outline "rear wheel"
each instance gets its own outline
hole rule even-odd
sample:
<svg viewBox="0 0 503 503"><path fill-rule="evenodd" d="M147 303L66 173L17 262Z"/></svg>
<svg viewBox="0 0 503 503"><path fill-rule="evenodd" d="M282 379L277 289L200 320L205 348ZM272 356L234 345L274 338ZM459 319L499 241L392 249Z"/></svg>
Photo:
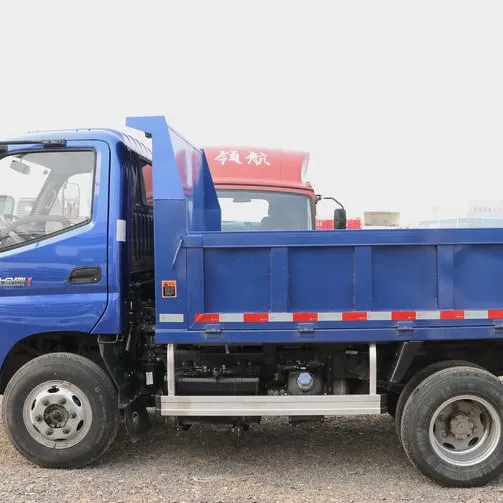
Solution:
<svg viewBox="0 0 503 503"><path fill-rule="evenodd" d="M75 468L87 465L103 454L111 444L116 436L118 425L118 411L116 391L109 377L99 366L82 356L68 353L55 353L42 356L32 360L19 369L7 385L3 402L3 415L7 434L14 447L25 457L39 466L54 468Z"/></svg>
<svg viewBox="0 0 503 503"><path fill-rule="evenodd" d="M414 390L421 382L434 373L444 369L459 366L467 366L481 368L477 365L463 360L444 360L436 362L425 367L415 374L411 378L405 385L401 392L395 407L395 413L394 413L397 435L401 440L401 419L404 407L406 402Z"/></svg>
<svg viewBox="0 0 503 503"><path fill-rule="evenodd" d="M436 372L423 381L412 393L404 406L401 425L402 444L407 455L413 464L424 474L435 481L448 486L467 487L485 484L500 474L503 469L503 384L493 375L483 370L471 367L453 367Z"/></svg>

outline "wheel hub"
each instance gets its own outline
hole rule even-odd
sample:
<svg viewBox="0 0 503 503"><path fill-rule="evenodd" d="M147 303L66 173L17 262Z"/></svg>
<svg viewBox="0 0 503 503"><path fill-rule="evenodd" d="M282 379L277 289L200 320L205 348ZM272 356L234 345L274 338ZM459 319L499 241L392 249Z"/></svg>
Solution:
<svg viewBox="0 0 503 503"><path fill-rule="evenodd" d="M450 420L449 425L450 430L454 436L458 440L465 440L473 434L475 427L474 423L470 417L461 413L457 414Z"/></svg>
<svg viewBox="0 0 503 503"><path fill-rule="evenodd" d="M83 439L91 427L92 415L91 407L87 398L81 390L71 383L60 381L47 382L36 387L27 397L23 411L23 417L26 427L31 435L40 443L52 448L66 448L74 445Z"/></svg>
<svg viewBox="0 0 503 503"><path fill-rule="evenodd" d="M46 423L50 426L54 428L61 428L65 426L71 414L63 407L59 405L50 405L44 412L44 419Z"/></svg>
<svg viewBox="0 0 503 503"><path fill-rule="evenodd" d="M442 460L456 466L473 466L487 458L496 448L501 432L501 426L498 415L493 405L481 397L473 395L462 395L445 401L433 415L430 424L430 442L435 451Z"/></svg>

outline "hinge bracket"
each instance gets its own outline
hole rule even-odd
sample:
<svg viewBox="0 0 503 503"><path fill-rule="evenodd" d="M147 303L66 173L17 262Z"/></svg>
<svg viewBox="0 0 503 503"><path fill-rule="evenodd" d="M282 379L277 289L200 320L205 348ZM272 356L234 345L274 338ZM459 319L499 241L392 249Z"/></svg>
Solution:
<svg viewBox="0 0 503 503"><path fill-rule="evenodd" d="M402 336L411 336L413 332L414 328L413 322L409 321L402 321L397 323L396 329L397 331L397 335Z"/></svg>
<svg viewBox="0 0 503 503"><path fill-rule="evenodd" d="M207 337L217 338L222 337L222 328L220 324L207 324L209 325L205 325L204 330Z"/></svg>
<svg viewBox="0 0 503 503"><path fill-rule="evenodd" d="M494 329L496 332L503 331L503 320L499 319L494 321Z"/></svg>
<svg viewBox="0 0 503 503"><path fill-rule="evenodd" d="M298 337L303 338L313 337L314 335L315 330L314 325L313 323L302 323L297 326Z"/></svg>

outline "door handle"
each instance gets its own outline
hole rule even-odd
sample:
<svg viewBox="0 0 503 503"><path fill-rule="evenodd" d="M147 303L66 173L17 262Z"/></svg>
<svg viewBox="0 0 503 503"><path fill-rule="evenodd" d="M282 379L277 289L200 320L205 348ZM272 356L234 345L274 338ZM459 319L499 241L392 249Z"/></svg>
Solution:
<svg viewBox="0 0 503 503"><path fill-rule="evenodd" d="M101 268L97 266L93 266L89 267L82 267L74 269L71 271L68 277L68 282L71 284L89 284L98 283L101 279Z"/></svg>

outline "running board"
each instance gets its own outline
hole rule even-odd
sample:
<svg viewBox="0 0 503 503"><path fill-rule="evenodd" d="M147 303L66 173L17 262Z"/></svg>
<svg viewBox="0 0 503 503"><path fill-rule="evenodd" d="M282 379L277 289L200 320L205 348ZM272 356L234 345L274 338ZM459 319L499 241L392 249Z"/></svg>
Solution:
<svg viewBox="0 0 503 503"><path fill-rule="evenodd" d="M298 396L294 395L282 396L255 395L247 396L198 396L160 395L156 396L156 410L163 416L297 416L372 415L386 413L386 395L372 394L374 395L310 395Z"/></svg>

